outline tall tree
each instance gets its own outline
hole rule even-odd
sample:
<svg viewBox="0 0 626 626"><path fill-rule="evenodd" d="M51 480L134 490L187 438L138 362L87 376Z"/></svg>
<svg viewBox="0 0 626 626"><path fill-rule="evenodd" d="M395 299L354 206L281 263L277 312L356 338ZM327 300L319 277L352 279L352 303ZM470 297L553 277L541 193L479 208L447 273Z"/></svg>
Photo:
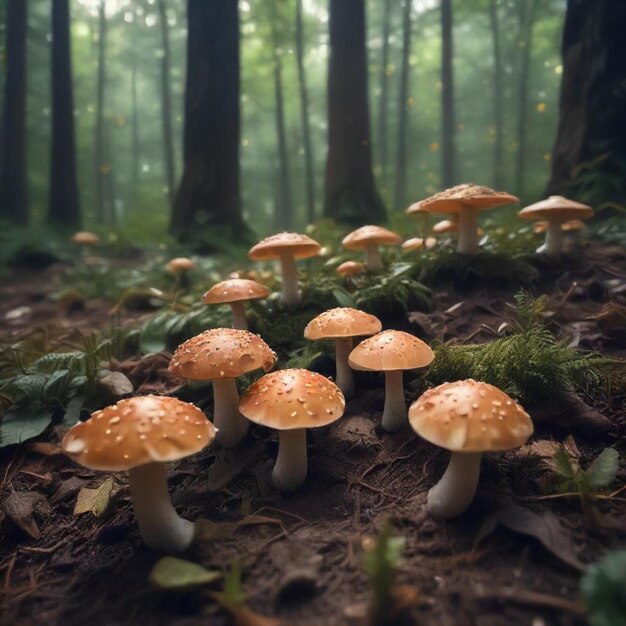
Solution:
<svg viewBox="0 0 626 626"><path fill-rule="evenodd" d="M71 52L70 19L69 0L52 0L52 62L51 66L52 76L52 131L48 212L48 218L52 223L65 227L79 227L81 222L76 164Z"/></svg>
<svg viewBox="0 0 626 626"><path fill-rule="evenodd" d="M296 0L296 57L300 103L304 155L307 211L307 223L311 223L316 219L315 200L315 190L314 157L311 136L309 112L309 101L304 60L304 35L302 11L302 0Z"/></svg>
<svg viewBox="0 0 626 626"><path fill-rule="evenodd" d="M495 189L501 189L503 182L503 105L502 101L503 95L503 82L502 59L500 28L498 8L498 0L489 0L489 12L492 37L493 55L493 118L494 122L493 185Z"/></svg>
<svg viewBox="0 0 626 626"><path fill-rule="evenodd" d="M376 223L385 220L384 205L376 189L372 170L371 147L370 143L365 38L365 0L330 0L330 52L328 82L328 150L325 185L325 215L338 221L351 224Z"/></svg>
<svg viewBox="0 0 626 626"><path fill-rule="evenodd" d="M456 182L455 163L456 158L455 141L454 83L453 72L453 15L452 0L441 0L441 38L442 42L441 53L441 103L442 127L441 131L442 185L446 188L453 186Z"/></svg>
<svg viewBox="0 0 626 626"><path fill-rule="evenodd" d="M390 68L389 60L391 13L391 0L384 0L383 11L382 49L381 56L380 89L380 100L378 113L377 128L378 151L381 170L381 180L386 182L388 169L387 141L388 105L388 99Z"/></svg>
<svg viewBox="0 0 626 626"><path fill-rule="evenodd" d="M132 178L133 186L137 185L139 181L141 173L140 161L141 157L141 151L139 121L138 88L138 58L136 46L131 35L131 45L130 64L131 74L130 78L131 96L131 134L132 170ZM135 28L135 24L133 20L132 26Z"/></svg>
<svg viewBox="0 0 626 626"><path fill-rule="evenodd" d="M626 206L626 75L626 39L623 35L623 27L626 22L626 2L611 0L569 0L562 40L563 70L559 107L560 113L558 130L553 151L551 179L547 189L551 193L566 193L599 207L613 203Z"/></svg>
<svg viewBox="0 0 626 626"><path fill-rule="evenodd" d="M171 96L170 79L171 57L169 35L169 28L165 0L158 0L158 5L163 53L161 60L161 91L162 113L163 143L166 180L170 205L173 205L176 181L175 164L175 157L173 141Z"/></svg>
<svg viewBox="0 0 626 626"><path fill-rule="evenodd" d="M237 0L188 0L187 74L185 96L184 157L184 170L171 218L171 231L181 239L193 239L201 234L200 228L211 226L219 227L221 237L241 238L241 230L244 225L240 206L239 176L240 110L239 20Z"/></svg>
<svg viewBox="0 0 626 626"><path fill-rule="evenodd" d="M7 0L6 75L2 133L0 151L0 216L5 217L19 224L28 224L29 214L27 200L26 149L26 43L27 21L27 0Z"/></svg>
<svg viewBox="0 0 626 626"><path fill-rule="evenodd" d="M94 149L95 193L95 218L100 223L106 223L110 220L105 202L105 177L110 173L110 164L106 161L104 151L104 133L105 129L104 112L104 92L106 76L106 59L105 55L106 49L106 0L100 0L98 7L98 60L96 84L96 99Z"/></svg>

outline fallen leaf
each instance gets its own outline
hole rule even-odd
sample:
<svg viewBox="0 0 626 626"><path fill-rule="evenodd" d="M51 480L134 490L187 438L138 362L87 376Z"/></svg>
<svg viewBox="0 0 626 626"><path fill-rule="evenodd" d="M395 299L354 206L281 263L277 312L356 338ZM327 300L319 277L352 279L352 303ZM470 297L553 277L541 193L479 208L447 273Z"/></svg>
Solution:
<svg viewBox="0 0 626 626"><path fill-rule="evenodd" d="M34 442L28 445L28 451L40 454L47 456L62 455L63 453L62 449L60 445L55 443L41 442Z"/></svg>
<svg viewBox="0 0 626 626"><path fill-rule="evenodd" d="M121 396L129 394L133 392L133 384L122 372L112 372L98 380L99 384L105 387L109 392L115 396Z"/></svg>
<svg viewBox="0 0 626 626"><path fill-rule="evenodd" d="M154 566L149 576L150 582L158 587L166 589L186 589L211 583L221 578L222 574L216 571L208 570L201 565L190 561L173 557L163 557Z"/></svg>
<svg viewBox="0 0 626 626"><path fill-rule="evenodd" d="M3 504L3 508L6 515L19 527L34 539L40 538L41 533L34 517L36 513L45 514L49 514L52 510L44 495L36 492L23 492L13 491L5 500Z"/></svg>
<svg viewBox="0 0 626 626"><path fill-rule="evenodd" d="M114 496L119 492L120 487L116 485L112 478L107 478L98 488L82 488L78 494L73 514L78 515L91 512L97 518L102 517L108 509Z"/></svg>
<svg viewBox="0 0 626 626"><path fill-rule="evenodd" d="M50 499L51 504L55 505L60 502L64 501L68 499L79 492L88 481L72 475L69 479L62 481Z"/></svg>

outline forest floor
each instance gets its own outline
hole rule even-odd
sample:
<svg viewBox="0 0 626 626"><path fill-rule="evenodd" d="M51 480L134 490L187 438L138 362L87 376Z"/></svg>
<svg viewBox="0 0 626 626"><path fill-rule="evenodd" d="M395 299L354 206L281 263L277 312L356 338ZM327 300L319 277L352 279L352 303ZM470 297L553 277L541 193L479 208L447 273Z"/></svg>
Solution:
<svg viewBox="0 0 626 626"><path fill-rule="evenodd" d="M250 608L287 626L362 624L370 592L363 564L363 540L378 535L388 519L407 544L397 575L398 605L404 609L390 623L436 626L574 626L586 623L579 600L578 581L585 566L626 541L626 507L621 496L596 502L593 515L583 515L578 499L544 499L542 458L552 456L555 442L565 442L584 468L606 446L616 446L623 460L617 480L626 482L626 416L624 398L597 393L593 406L611 420L608 430L546 419L538 424L532 442L518 451L485 455L478 495L466 514L453 521L435 521L425 510L426 493L446 468L447 453L418 438L408 429L392 436L377 429L383 402L382 386L369 386L348 402L345 417L332 426L309 433L310 470L305 486L294 495L282 496L271 487L269 476L278 445L273 433L257 426L234 452L211 448L170 467L169 484L175 506L188 519L198 520L198 539L183 557L220 571L238 557L244 568L243 585ZM231 623L231 619L205 591L173 592L156 589L147 578L159 557L141 544L131 509L125 474L111 475L120 489L106 517L72 514L80 488L99 486L107 476L77 466L57 452L62 430L59 426L38 439L48 445L28 444L6 448L0 453L1 490L0 567L0 623L13 626L134 625L188 626ZM626 249L591 244L571 268L563 268L538 288L547 295L552 321L571 344L615 357L626 357L625 336L607 333L600 314L608 300L626 306ZM11 276L0 288L0 315L4 320L3 339L13 341L40 328L70 343L77 332L108 326L111 303L97 300L73 312L48 299L52 268L45 273ZM436 291L434 312L408 314L416 334L423 337L487 342L510 313L513 289L468 293ZM118 365L140 391L167 392L179 383L165 376L166 357L158 355ZM17 527L5 513L9 498L30 532ZM272 624L249 615L249 626ZM132 313L123 323L137 326L140 317Z"/></svg>

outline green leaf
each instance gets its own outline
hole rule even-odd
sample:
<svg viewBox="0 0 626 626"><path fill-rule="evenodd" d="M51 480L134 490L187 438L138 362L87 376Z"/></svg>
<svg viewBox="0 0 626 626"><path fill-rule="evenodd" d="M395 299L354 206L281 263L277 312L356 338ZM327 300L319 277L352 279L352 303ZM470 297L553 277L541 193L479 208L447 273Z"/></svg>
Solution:
<svg viewBox="0 0 626 626"><path fill-rule="evenodd" d="M344 307L355 308L356 304L354 299L347 291L340 289L334 289L332 292L334 297L340 305Z"/></svg>
<svg viewBox="0 0 626 626"><path fill-rule="evenodd" d="M102 517L108 509L113 498L120 488L116 486L112 478L107 478L98 488L83 488L79 491L73 513L75 516L90 512L97 518Z"/></svg>
<svg viewBox="0 0 626 626"><path fill-rule="evenodd" d="M626 570L626 550L610 553L597 563L589 567L581 581L581 590L588 609L589 625L594 626L616 626L620 624L626 624L626 586L624 582L624 574Z"/></svg>
<svg viewBox="0 0 626 626"><path fill-rule="evenodd" d="M19 443L39 435L47 428L50 423L52 416L52 412L43 407L34 408L30 407L25 407L9 411L4 417L0 426L0 447Z"/></svg>
<svg viewBox="0 0 626 626"><path fill-rule="evenodd" d="M614 481L619 469L619 453L613 448L605 448L602 452L593 462L586 471L592 486L598 488L607 486Z"/></svg>
<svg viewBox="0 0 626 626"><path fill-rule="evenodd" d="M553 472L562 477L569 480L574 480L576 477L579 469L569 456L568 452L564 446L561 446L555 453L552 458L546 460L545 463Z"/></svg>
<svg viewBox="0 0 626 626"><path fill-rule="evenodd" d="M166 348L167 326L171 321L172 312L166 311L157 314L146 323L141 330L139 340L140 348L144 354L158 353L162 351Z"/></svg>
<svg viewBox="0 0 626 626"><path fill-rule="evenodd" d="M150 582L158 587L166 589L182 589L209 584L219 579L222 575L220 572L208 570L199 564L189 561L172 557L163 557L154 566L149 576Z"/></svg>

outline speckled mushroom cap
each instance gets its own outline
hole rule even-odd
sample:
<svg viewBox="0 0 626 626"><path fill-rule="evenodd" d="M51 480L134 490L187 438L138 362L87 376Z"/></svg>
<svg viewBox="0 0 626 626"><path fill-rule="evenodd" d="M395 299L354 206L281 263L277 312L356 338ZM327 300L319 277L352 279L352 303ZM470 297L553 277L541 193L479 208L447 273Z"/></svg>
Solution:
<svg viewBox="0 0 626 626"><path fill-rule="evenodd" d="M100 243L100 238L97 234L87 231L79 231L74 234L70 240L74 243L84 245L92 245Z"/></svg>
<svg viewBox="0 0 626 626"><path fill-rule="evenodd" d="M211 380L225 378L236 378L247 372L259 369L270 370L275 363L276 355L271 349L259 336L247 331L228 328L218 328L205 331L181 344L173 355L168 368L170 373L181 378L196 380Z"/></svg>
<svg viewBox="0 0 626 626"><path fill-rule="evenodd" d="M306 258L316 256L320 253L321 245L316 241L306 235L297 233L282 232L265 238L253 246L249 251L248 255L251 260L260 261L278 259L282 253L288 253L297 259Z"/></svg>
<svg viewBox="0 0 626 626"><path fill-rule="evenodd" d="M195 265L194 261L186 257L177 257L172 259L168 262L166 266L166 270L170 273L175 274L181 272L186 272L192 269Z"/></svg>
<svg viewBox="0 0 626 626"><path fill-rule="evenodd" d="M228 303L263 298L267 297L270 293L269 289L265 286L253 280L238 278L231 278L218 283L212 286L203 296L203 301L208 304L215 304Z"/></svg>
<svg viewBox="0 0 626 626"><path fill-rule="evenodd" d="M593 216L594 212L590 206L577 202L571 200L562 196L551 196L546 199L523 208L518 214L519 218L534 220L548 219L555 217L563 220L574 219L587 219Z"/></svg>
<svg viewBox="0 0 626 626"><path fill-rule="evenodd" d="M342 417L345 407L345 399L339 388L331 381L322 375L305 369L284 369L265 375L250 387L242 397L239 404L239 411L251 421L261 425L279 430L285 430L318 427L327 425Z"/></svg>
<svg viewBox="0 0 626 626"><path fill-rule="evenodd" d="M360 274L362 274L365 270L364 264L359 262L353 261L345 261L338 266L335 270L336 274L343 277L348 276L354 276Z"/></svg>
<svg viewBox="0 0 626 626"><path fill-rule="evenodd" d="M508 450L523 445L533 432L533 424L529 416L522 407L501 390L489 384L470 379L443 384L427 391L410 406L409 413L409 421L414 431L429 442L452 451L467 452L480 452Z"/></svg>
<svg viewBox="0 0 626 626"><path fill-rule="evenodd" d="M66 434L62 442L63 451L80 465L92 469L104 471L121 471L152 462L175 461L197 452L213 442L216 431L203 412L192 404L171 397L148 395L123 400L102 410L94 412L88 421L76 423Z"/></svg>
<svg viewBox="0 0 626 626"><path fill-rule="evenodd" d="M347 307L337 307L322 313L309 322L305 328L304 335L305 339L314 340L331 339L376 334L383 328L379 319L374 316L363 311Z"/></svg>
<svg viewBox="0 0 626 626"><path fill-rule="evenodd" d="M410 214L425 212L446 213L459 213L467 207L471 207L478 210L484 210L507 204L520 202L517 197L505 192L495 191L490 188L469 183L458 185L440 192L426 199L409 206L406 212Z"/></svg>
<svg viewBox="0 0 626 626"><path fill-rule="evenodd" d="M451 220L443 220L436 223L432 228L432 232L439 234L453 233L458 231L458 222Z"/></svg>
<svg viewBox="0 0 626 626"><path fill-rule="evenodd" d="M397 234L383 227L372 225L366 225L348 234L342 241L343 248L350 250L363 249L370 246L391 245L398 245L401 241L401 237Z"/></svg>
<svg viewBox="0 0 626 626"><path fill-rule="evenodd" d="M368 371L385 371L421 368L429 364L434 359L434 353L427 344L411 334L402 331L392 330L386 330L363 341L355 347L349 356L349 364L354 369Z"/></svg>

